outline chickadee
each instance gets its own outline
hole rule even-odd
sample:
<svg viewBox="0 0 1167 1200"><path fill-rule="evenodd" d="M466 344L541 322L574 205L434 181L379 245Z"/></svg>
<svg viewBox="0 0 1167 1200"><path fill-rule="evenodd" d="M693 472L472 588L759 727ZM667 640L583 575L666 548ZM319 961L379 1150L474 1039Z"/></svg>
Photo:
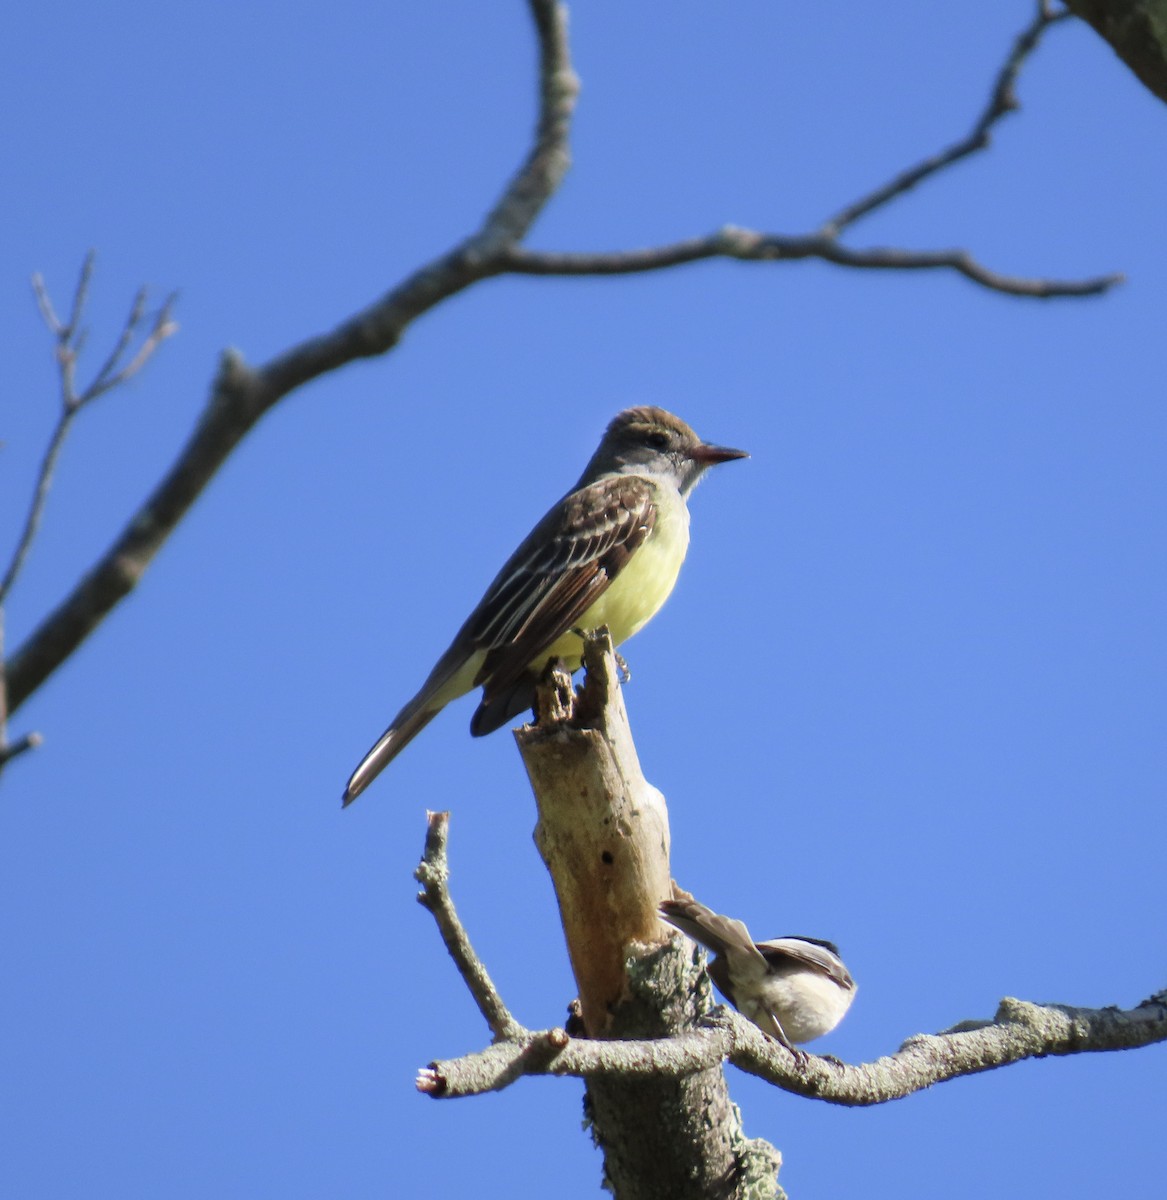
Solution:
<svg viewBox="0 0 1167 1200"><path fill-rule="evenodd" d="M787 937L755 944L743 922L713 912L677 888L673 899L660 903L660 917L714 953L706 968L710 977L729 1003L766 1033L790 1047L811 1041L835 1028L850 1007L857 988L832 942L809 938Z"/></svg>

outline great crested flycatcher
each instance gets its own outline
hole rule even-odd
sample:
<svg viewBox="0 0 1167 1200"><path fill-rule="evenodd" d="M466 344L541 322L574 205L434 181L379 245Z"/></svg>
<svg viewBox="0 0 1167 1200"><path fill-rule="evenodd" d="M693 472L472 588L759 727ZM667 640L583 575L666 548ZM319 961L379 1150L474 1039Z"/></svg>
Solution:
<svg viewBox="0 0 1167 1200"><path fill-rule="evenodd" d="M633 635L651 619L671 593L689 544L689 517L686 498L708 466L747 456L745 452L704 443L686 423L662 409L644 406L629 409L614 417L576 485L543 517L503 567L422 686L355 769L344 791L343 804L348 805L447 703L481 685L483 696L469 726L474 737L490 733L533 704L536 681L551 658L562 658L573 671L581 664L581 632L607 626L616 645Z"/></svg>

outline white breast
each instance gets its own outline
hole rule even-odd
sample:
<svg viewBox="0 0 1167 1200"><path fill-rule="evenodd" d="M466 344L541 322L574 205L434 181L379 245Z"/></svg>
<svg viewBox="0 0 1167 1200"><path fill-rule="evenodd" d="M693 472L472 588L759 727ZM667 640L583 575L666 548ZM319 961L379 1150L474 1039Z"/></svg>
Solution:
<svg viewBox="0 0 1167 1200"><path fill-rule="evenodd" d="M832 1030L847 1012L854 996L854 988L842 988L833 980L817 971L794 966L787 972L771 973L758 989L757 1000L776 1016L788 1039L796 1045L808 1042Z"/></svg>

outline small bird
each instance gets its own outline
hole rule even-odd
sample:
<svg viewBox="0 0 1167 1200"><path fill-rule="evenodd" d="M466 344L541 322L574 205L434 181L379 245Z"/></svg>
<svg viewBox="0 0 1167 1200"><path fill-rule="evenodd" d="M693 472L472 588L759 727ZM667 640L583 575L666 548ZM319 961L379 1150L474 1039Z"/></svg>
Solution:
<svg viewBox="0 0 1167 1200"><path fill-rule="evenodd" d="M356 768L344 790L343 805L351 803L387 765L449 702L481 685L483 697L469 725L473 736L488 734L534 704L535 684L550 660L561 657L573 671L581 665L582 634L607 625L615 645L632 636L654 616L672 591L689 543L689 514L685 499L709 466L748 456L742 451L704 443L686 423L662 409L647 406L628 409L615 416L576 485L543 517L503 567L422 686Z"/></svg>
<svg viewBox="0 0 1167 1200"><path fill-rule="evenodd" d="M660 917L714 954L706 969L710 977L730 1004L765 1032L790 1048L813 1040L835 1028L850 1007L857 988L833 944L819 939L788 937L755 944L744 923L715 913L676 888L673 899L660 903Z"/></svg>

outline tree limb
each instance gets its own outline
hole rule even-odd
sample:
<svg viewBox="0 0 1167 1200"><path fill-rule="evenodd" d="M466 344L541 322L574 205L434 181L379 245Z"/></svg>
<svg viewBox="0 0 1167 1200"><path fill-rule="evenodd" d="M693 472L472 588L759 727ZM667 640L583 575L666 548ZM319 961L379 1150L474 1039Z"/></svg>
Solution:
<svg viewBox="0 0 1167 1200"><path fill-rule="evenodd" d="M1035 1058L1134 1049L1167 1041L1167 988L1130 1009L1040 1005L1012 998L1003 998L992 1021L968 1021L942 1033L913 1035L894 1053L865 1064L848 1065L831 1058L791 1050L763 1034L750 1021L723 1007L715 1008L700 1027L661 1038L612 1040L571 1037L560 1027L532 1031L513 1020L473 951L448 898L447 814L430 814L424 863L433 882L447 897L448 908L438 924L454 962L494 1033L505 1024L496 1014L505 1014L510 1026L489 1048L453 1059L433 1061L418 1076L417 1089L433 1097L454 1098L501 1090L524 1076L556 1075L584 1078L679 1078L716 1067L724 1059L788 1092L844 1106L871 1106L906 1097L935 1084ZM479 998L482 977L493 996L488 1003ZM439 906L424 902L437 919Z"/></svg>
<svg viewBox="0 0 1167 1200"><path fill-rule="evenodd" d="M667 1038L613 1041L570 1037L561 1027L537 1031L524 1029L513 1038L496 1043L484 1050L454 1059L431 1062L418 1076L418 1090L435 1097L454 1098L501 1090L523 1075L549 1075L594 1078L606 1075L634 1078L680 1077L719 1066L728 1055L733 1039L726 1033L695 1030ZM531 1055L541 1050L545 1053L544 1061L531 1063Z"/></svg>
<svg viewBox="0 0 1167 1200"><path fill-rule="evenodd" d="M597 985L583 973L598 971L607 1020L590 1022L606 1034L603 1038L574 1037L561 1027L532 1031L514 1021L472 950L447 895L446 814L431 815L425 855L426 877L447 898L431 905L454 962L496 1036L492 1047L459 1058L432 1062L418 1075L418 1090L435 1097L453 1098L503 1089L524 1075L571 1075L589 1080L589 1096L606 1087L708 1077L726 1060L788 1092L844 1106L868 1106L898 1100L935 1084L1033 1058L1132 1049L1167 1041L1167 988L1130 1010L1086 1008L1003 999L992 1021L966 1021L942 1033L913 1035L894 1053L858 1066L789 1049L728 1008L713 1008L708 982L679 937L664 943L632 934L621 955L626 978L619 995L609 993L607 950L571 944L582 935L570 905L581 904L585 915L628 888L591 874L588 859L600 857L616 826L637 818L606 814L581 792L581 781L608 779L617 795L647 787L637 767L619 691L610 643L603 634L584 644L588 681L575 693L566 672L553 672L544 687L538 722L517 735L540 804L541 824L548 819L546 792L560 787L582 799L573 819L596 830L564 844L541 840L556 887L581 995ZM614 852L612 864L639 880L649 878L630 851ZM582 864L586 890L563 885L562 876ZM617 907L608 907L613 923L622 919ZM667 864L667 841L660 839L660 850ZM557 760L564 779L554 781ZM591 757L599 766L580 766ZM614 753L617 768L607 770Z"/></svg>
<svg viewBox="0 0 1167 1200"><path fill-rule="evenodd" d="M178 329L171 317L175 296L169 297L155 315L150 328L134 355L127 359L146 314L147 291L140 288L117 340L96 374L86 388L77 391L76 369L88 333L82 325L95 263L95 254L91 251L83 262L73 295L67 322L59 319L41 275L33 275L32 285L38 309L54 341L60 391L60 411L38 469L29 508L8 563L0 579L0 770L11 760L42 743L41 734L31 731L10 744L7 729L9 712L13 706L4 649L4 605L25 564L39 530L59 456L73 422L82 409L103 394L125 383L145 365L164 340Z"/></svg>
<svg viewBox="0 0 1167 1200"><path fill-rule="evenodd" d="M835 237L845 228L931 176L989 145L992 127L1005 116L1020 108L1015 89L1016 81L1025 62L1036 49L1041 38L1049 27L1067 18L1070 13L1051 11L1044 2L1038 2L1032 22L1019 33L991 88L989 99L967 137L899 174L864 197L852 203L824 223L821 232L827 237Z"/></svg>
<svg viewBox="0 0 1167 1200"><path fill-rule="evenodd" d="M38 732L30 732L11 742L0 743L0 769L9 762L24 753L41 745L44 739Z"/></svg>
<svg viewBox="0 0 1167 1200"><path fill-rule="evenodd" d="M570 1038L561 1030L524 1031L514 1039L462 1057L431 1063L426 1073L431 1085L418 1088L432 1095L453 1098L504 1088L523 1075L613 1076L676 1075L703 1070L723 1059L787 1092L847 1107L871 1106L907 1097L930 1086L1030 1059L1132 1049L1167 1041L1167 994L1164 990L1130 1010L1045 1006L1011 998L1002 999L993 1022L973 1022L977 1027L909 1038L895 1054L854 1066L811 1054L796 1056L743 1017L725 1008L716 1009L705 1027L663 1039L612 1042ZM529 1045L556 1044L557 1053L542 1063L524 1057Z"/></svg>
<svg viewBox="0 0 1167 1200"><path fill-rule="evenodd" d="M1033 1058L1133 1049L1167 1040L1167 991L1161 991L1131 1010L1078 1008L1065 1005L1040 1005L1012 998L1003 999L992 1022L969 1022L951 1031L933 1035L921 1034L908 1039L896 1053L866 1064L850 1066L825 1058L809 1056L805 1078L792 1074L785 1055L775 1053L775 1043L737 1015L733 1016L733 1046L728 1057L736 1066L791 1092L845 1106L868 1106L902 1098L936 1084Z"/></svg>
<svg viewBox="0 0 1167 1200"><path fill-rule="evenodd" d="M528 1033L514 1018L501 998L481 961L474 951L455 910L448 888L449 871L447 855L449 812L427 812L427 833L423 857L414 876L424 887L417 899L434 917L447 949L496 1040L513 1040Z"/></svg>
<svg viewBox="0 0 1167 1200"><path fill-rule="evenodd" d="M566 276L611 275L642 273L714 258L730 258L746 262L769 262L817 259L848 268L895 270L942 270L955 272L991 290L1015 296L1036 298L1081 297L1104 293L1124 280L1121 272L1072 281L1013 276L992 271L963 250L915 251L891 247L853 249L824 234L780 235L728 226L711 234L653 248L597 253L556 253L512 247L503 255L507 272L518 274Z"/></svg>
<svg viewBox="0 0 1167 1200"><path fill-rule="evenodd" d="M147 295L143 287L137 293L116 342L91 383L78 393L76 386L76 367L88 333L80 324L84 315L96 256L91 250L83 262L67 322L60 322L40 274L33 275L32 284L39 311L55 342L55 357L58 365L61 407L38 472L28 514L8 565L0 581L0 606L5 602L21 570L37 534L60 451L74 419L85 406L107 392L125 383L145 365L164 340L178 330L172 316L175 296L169 297L155 315L150 330L131 359L125 360L144 319Z"/></svg>

